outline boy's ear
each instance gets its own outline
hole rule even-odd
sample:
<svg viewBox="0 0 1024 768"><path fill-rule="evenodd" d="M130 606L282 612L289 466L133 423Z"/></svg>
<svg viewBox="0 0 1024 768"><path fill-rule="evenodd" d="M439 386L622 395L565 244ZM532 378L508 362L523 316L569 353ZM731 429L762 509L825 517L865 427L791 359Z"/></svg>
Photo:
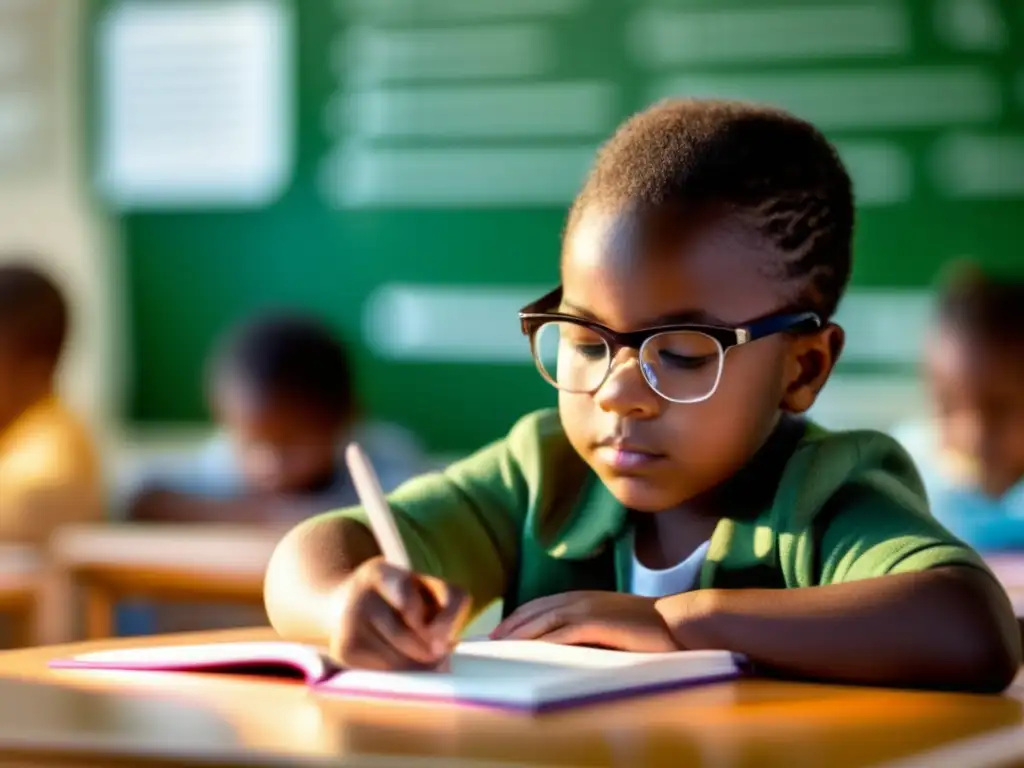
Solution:
<svg viewBox="0 0 1024 768"><path fill-rule="evenodd" d="M812 407L819 393L831 374L844 346L845 334L841 327L833 323L828 323L816 333L797 336L791 342L790 353L787 365L787 379L781 407L785 411L797 414L804 413Z"/></svg>

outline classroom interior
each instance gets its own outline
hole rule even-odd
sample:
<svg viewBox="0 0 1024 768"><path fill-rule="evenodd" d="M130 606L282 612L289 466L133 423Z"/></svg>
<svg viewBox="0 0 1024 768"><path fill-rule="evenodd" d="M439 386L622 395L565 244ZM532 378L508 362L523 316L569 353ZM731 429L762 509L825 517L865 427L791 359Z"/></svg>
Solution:
<svg viewBox="0 0 1024 768"><path fill-rule="evenodd" d="M565 215L597 148L624 118L665 96L737 98L778 105L818 125L835 145L853 180L858 213L853 277L836 317L848 339L841 360L808 416L830 430L881 430L907 441L908 450L939 450L938 405L925 373L925 353L950 271L970 265L995 280L1024 283L1024 6L1005 0L729 0L202 0L0 0L0 266L29 266L51 279L69 306L69 329L58 367L58 399L84 424L97 455L102 511L87 519L71 514L40 536L0 542L0 764L114 764L115 758L209 765L332 759L348 764L585 765L981 765L1024 764L1020 686L992 699L762 683L693 692L666 711L655 700L601 714L569 713L554 726L496 716L318 703L291 688L184 681L169 698L158 684L55 680L46 667L56 643L154 644L171 632L223 632L223 638L271 637L263 605L263 576L277 541L303 517L298 511L247 515L244 502L205 516L145 495L165 481L174 493L219 496L244 481L225 429L217 363L247 323L269 316L306 317L331 333L346 358L355 409L392 488L410 476L444 467L501 437L524 413L556 405L557 393L536 370L516 312L556 284ZM998 512L1017 523L977 533L977 546L1024 617L1024 485ZM488 631L501 615L496 603L467 632Z"/></svg>

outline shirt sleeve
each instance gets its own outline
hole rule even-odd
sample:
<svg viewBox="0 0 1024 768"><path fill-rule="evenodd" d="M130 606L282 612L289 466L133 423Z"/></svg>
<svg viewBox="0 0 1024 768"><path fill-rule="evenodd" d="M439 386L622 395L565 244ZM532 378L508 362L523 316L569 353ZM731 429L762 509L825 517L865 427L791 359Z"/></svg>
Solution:
<svg viewBox="0 0 1024 768"><path fill-rule="evenodd" d="M505 438L442 471L420 476L404 484L388 497L414 570L441 578L466 590L472 598L475 610L481 610L504 594L509 577L516 569L522 532L531 499L536 492L544 441L543 428L535 414L520 421ZM326 515L353 519L369 524L362 508L353 507Z"/></svg>
<svg viewBox="0 0 1024 768"><path fill-rule="evenodd" d="M822 511L819 557L820 568L819 583L828 584L954 565L967 566L987 570L981 558L928 513L925 499L895 478L880 471L863 477L840 488Z"/></svg>

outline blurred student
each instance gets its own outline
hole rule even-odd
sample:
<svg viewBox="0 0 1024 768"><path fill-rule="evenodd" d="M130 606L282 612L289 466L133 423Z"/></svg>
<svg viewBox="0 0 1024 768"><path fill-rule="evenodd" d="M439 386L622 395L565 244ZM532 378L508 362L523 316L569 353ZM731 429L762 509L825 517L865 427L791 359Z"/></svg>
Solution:
<svg viewBox="0 0 1024 768"><path fill-rule="evenodd" d="M31 267L16 262L0 266L0 539L5 543L44 545L53 531L63 523L101 519L103 512L99 456L86 427L62 402L56 392L55 380L69 326L69 312L62 293L47 276Z"/></svg>
<svg viewBox="0 0 1024 768"><path fill-rule="evenodd" d="M328 328L311 317L269 314L246 323L230 332L211 359L209 388L210 406L220 430L199 452L150 466L132 485L128 516L134 520L176 522L242 522L288 524L325 510L356 503L357 497L343 461L343 448L351 439L361 443L379 469L382 485L390 490L427 467L413 436L396 426L363 421L347 350Z"/></svg>
<svg viewBox="0 0 1024 768"><path fill-rule="evenodd" d="M230 331L215 351L209 365L209 405L219 428L215 436L196 452L157 461L128 483L127 516L134 521L184 523L235 522L285 526L325 510L356 503L357 496L344 464L343 447L351 440L359 441L378 468L382 485L389 490L426 469L426 462L414 437L396 425L368 422L362 418L347 350L323 323L302 315L265 315L249 321ZM201 605L149 606L130 604L120 610L118 633L124 635L231 628L265 623L265 613L237 606Z"/></svg>
<svg viewBox="0 0 1024 768"><path fill-rule="evenodd" d="M1007 280L988 275L975 267L965 266L946 284L939 303L938 322L926 346L926 373L934 414L933 423L904 426L896 435L909 450L922 472L935 516L955 534L979 550L1024 549L1024 280Z"/></svg>

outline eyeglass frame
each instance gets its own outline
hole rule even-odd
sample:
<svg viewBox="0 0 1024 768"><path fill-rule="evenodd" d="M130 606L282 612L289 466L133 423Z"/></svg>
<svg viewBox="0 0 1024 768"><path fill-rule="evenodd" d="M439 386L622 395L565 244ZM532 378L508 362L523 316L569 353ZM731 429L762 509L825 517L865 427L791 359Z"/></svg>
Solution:
<svg viewBox="0 0 1024 768"><path fill-rule="evenodd" d="M684 404L695 404L705 401L714 395L720 383L726 355L730 349L782 332L807 333L819 330L824 326L821 316L814 312L780 312L734 327L692 323L676 323L654 326L633 331L618 332L600 323L576 315L541 310L543 306L559 305L562 295L562 285L525 306L518 312L522 333L529 338L532 356L543 378L560 390L559 386L545 371L537 355L535 343L536 334L544 324L558 322L568 322L588 329L600 335L609 347L608 368L600 382L592 389L580 391L562 390L574 394L594 394L606 383L614 368L614 358L621 348L635 349L639 355L644 345L652 338L662 334L688 332L702 334L716 341L721 352L714 385L706 395L700 398L680 400L667 397L649 379L643 363L640 367L645 381L657 395L670 402Z"/></svg>

